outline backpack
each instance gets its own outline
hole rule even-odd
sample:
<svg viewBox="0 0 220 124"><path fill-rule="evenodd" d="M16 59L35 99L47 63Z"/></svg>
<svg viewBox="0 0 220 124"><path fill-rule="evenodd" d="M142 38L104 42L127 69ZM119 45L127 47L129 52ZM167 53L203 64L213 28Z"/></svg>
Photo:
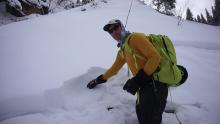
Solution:
<svg viewBox="0 0 220 124"><path fill-rule="evenodd" d="M156 49L159 53L161 57L162 58L159 66L156 72L153 73L153 79L156 80L157 80L168 85L169 86L174 86L172 87L178 86L184 83L188 77L188 73L185 67L181 65L177 65L177 61L176 56L175 49L173 44L169 37L165 35L161 35L149 34L150 35L146 36ZM133 51L129 46L130 34L126 39L124 45L125 50L126 50L132 54L135 58L133 59L140 58L140 54L139 56L138 54L133 52Z"/></svg>

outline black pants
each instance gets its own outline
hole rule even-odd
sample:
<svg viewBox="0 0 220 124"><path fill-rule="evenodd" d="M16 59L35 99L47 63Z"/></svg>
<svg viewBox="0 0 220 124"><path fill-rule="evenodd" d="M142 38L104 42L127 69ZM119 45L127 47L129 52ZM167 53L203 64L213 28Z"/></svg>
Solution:
<svg viewBox="0 0 220 124"><path fill-rule="evenodd" d="M162 114L164 110L165 109L168 92L168 88L166 84L161 83L157 81L154 81L155 86L154 84L153 86L153 82L142 87L139 91L139 98L137 99L136 106L136 111L139 122L139 124L161 124L162 120ZM155 90L156 87L156 92Z"/></svg>

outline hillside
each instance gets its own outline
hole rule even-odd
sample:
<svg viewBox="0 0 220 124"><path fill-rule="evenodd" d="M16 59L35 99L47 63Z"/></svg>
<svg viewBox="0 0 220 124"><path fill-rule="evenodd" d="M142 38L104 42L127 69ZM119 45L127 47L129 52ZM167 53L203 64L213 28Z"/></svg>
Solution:
<svg viewBox="0 0 220 124"><path fill-rule="evenodd" d="M93 90L89 90L85 87L88 81L94 78L109 68L114 61L117 50L116 43L109 35L102 30L104 24L113 18L117 18L125 22L130 3L125 0L108 0L108 3L98 2L98 7L94 8L89 5L86 6L87 11L83 11L79 8L77 8L62 12L9 24L0 27L0 56L1 60L0 69L0 124L21 124L25 123L38 124L70 123L77 124L86 124L90 123L101 124L110 124L114 123L123 124L137 124L134 105L135 103L135 97L122 90L123 85L128 78L126 75L126 67L116 76L111 79L106 83ZM181 120L185 124L218 124L220 121L218 117L220 113L219 105L220 99L218 96L220 86L218 82L220 73L220 66L218 60L220 60L220 31L219 27L210 26L187 21L184 21L182 25L178 27L176 18L163 15L135 0L128 22L127 29L133 32L142 32L147 33L164 34L170 36L175 45L179 64L186 66L189 72L189 78L185 84L177 88L171 88L174 105L170 104L170 95L168 99L168 107L174 107ZM175 116L171 114L164 113L163 124L177 124ZM112 106L116 108L110 111L105 109Z"/></svg>

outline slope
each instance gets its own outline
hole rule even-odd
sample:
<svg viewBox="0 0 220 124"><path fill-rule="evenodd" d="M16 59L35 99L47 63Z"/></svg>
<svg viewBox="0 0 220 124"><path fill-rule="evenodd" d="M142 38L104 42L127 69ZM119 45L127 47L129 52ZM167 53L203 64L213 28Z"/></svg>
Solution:
<svg viewBox="0 0 220 124"><path fill-rule="evenodd" d="M124 123L127 121L136 123L133 105L134 105L134 97L124 93L121 89L125 80L127 79L123 72L114 78L107 84L94 91L89 91L85 88L85 84L91 79L101 73L99 69L86 73L88 69L95 65L104 68L108 68L114 60L115 54L117 51L116 44L108 34L102 31L102 26L110 19L119 17L124 23L130 3L124 0L109 0L106 4L100 1L97 8L86 6L87 11L83 12L78 8L55 14L23 21L0 27L0 51L1 63L0 80L1 84L0 97L0 106L2 110L0 114L2 120L24 114L27 116L20 116L7 120L1 122L4 123L20 122L43 120L42 123L56 123L60 122L67 123L89 123L93 120L100 120L100 123ZM174 17L169 17L159 14L154 10L145 6L138 1L134 1L134 5L129 19L127 29L138 32L167 34L173 39L176 46L179 63L183 64L189 69L190 75L186 85L173 90L174 98L180 112L179 113L184 122L189 123L194 123L199 121L202 124L217 124L219 112L218 107L219 100L217 96L219 87L218 83L220 71L218 61L220 57L219 50L220 46L219 41L220 34L219 27L209 26L186 21L181 26L177 26L177 19ZM121 109L109 112L104 109L109 105L117 105ZM165 114L165 123L175 123L174 117ZM65 86L64 80L70 80L70 84ZM90 77L76 77L83 74ZM79 81L71 80L74 76ZM127 109L121 106L127 106L131 109ZM55 106L52 110L50 106ZM98 115L93 113L99 113Z"/></svg>

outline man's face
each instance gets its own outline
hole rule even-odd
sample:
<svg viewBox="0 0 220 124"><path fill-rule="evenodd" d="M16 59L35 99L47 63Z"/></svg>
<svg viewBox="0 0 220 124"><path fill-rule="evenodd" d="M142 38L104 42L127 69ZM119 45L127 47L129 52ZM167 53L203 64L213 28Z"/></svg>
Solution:
<svg viewBox="0 0 220 124"><path fill-rule="evenodd" d="M122 28L118 25L112 25L109 29L111 30L109 32L112 37L117 41L119 41L121 38L121 34Z"/></svg>

